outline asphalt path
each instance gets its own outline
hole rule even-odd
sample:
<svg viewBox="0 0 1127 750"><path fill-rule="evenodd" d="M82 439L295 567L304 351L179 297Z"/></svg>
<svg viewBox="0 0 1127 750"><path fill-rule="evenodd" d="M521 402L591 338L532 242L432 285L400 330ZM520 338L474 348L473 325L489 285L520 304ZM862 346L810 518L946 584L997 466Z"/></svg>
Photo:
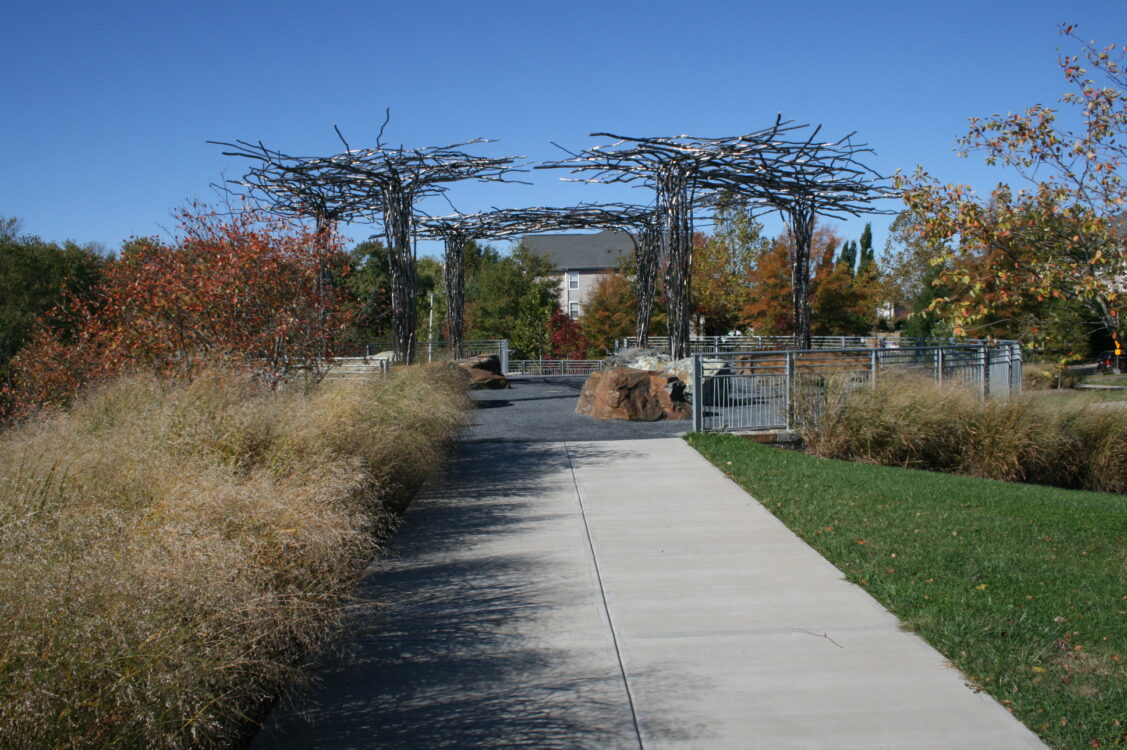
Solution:
<svg viewBox="0 0 1127 750"><path fill-rule="evenodd" d="M336 643L305 670L306 677L275 710L249 750L295 750L533 748L540 750L967 750L1048 750L992 697L971 691L960 673L742 490L679 438L585 442L485 442L463 445L409 508L401 526L354 592Z"/></svg>
<svg viewBox="0 0 1127 750"><path fill-rule="evenodd" d="M542 442L632 440L676 437L691 430L691 420L645 422L631 422L620 420L600 420L576 413L575 409L586 376L516 376L509 379L511 387L507 389L471 392L476 405L471 425L462 436L463 442Z"/></svg>
<svg viewBox="0 0 1127 750"><path fill-rule="evenodd" d="M249 750L343 750L355 748L572 748L650 750L743 748L825 750L897 748L1046 750L1039 740L991 698L967 689L964 677L730 480L678 438L690 423L601 421L574 413L584 377L518 377L510 389L474 392L474 421L443 471L419 493L397 532L354 590L337 640L304 670L304 676L268 719Z"/></svg>

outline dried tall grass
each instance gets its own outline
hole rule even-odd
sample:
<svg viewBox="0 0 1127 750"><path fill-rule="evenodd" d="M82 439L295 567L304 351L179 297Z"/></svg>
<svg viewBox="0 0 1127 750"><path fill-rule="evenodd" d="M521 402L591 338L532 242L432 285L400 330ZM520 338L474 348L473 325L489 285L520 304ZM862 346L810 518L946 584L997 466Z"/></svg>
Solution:
<svg viewBox="0 0 1127 750"><path fill-rule="evenodd" d="M987 478L1120 493L1127 492L1127 412L1110 405L1073 399L1059 405L1043 397L981 400L976 390L914 377L888 375L876 389L846 387L842 384L829 383L816 419L806 419L803 437L809 451L819 456L958 473Z"/></svg>
<svg viewBox="0 0 1127 750"><path fill-rule="evenodd" d="M338 604L373 551L380 531L441 456L466 414L462 386L440 369L415 370L372 382L327 383L309 393L272 393L239 374L211 373L189 384L172 385L144 376L122 380L86 397L68 412L18 426L0 435L0 747L185 747L228 745L250 726L249 716L267 706L291 677L294 664L326 633Z"/></svg>

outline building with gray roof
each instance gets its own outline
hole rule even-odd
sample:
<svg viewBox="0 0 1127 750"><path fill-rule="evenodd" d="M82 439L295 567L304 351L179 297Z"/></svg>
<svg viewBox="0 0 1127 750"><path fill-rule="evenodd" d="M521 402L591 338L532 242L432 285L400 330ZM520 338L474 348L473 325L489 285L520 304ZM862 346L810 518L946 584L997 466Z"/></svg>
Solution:
<svg viewBox="0 0 1127 750"><path fill-rule="evenodd" d="M560 282L560 308L574 318L578 318L595 287L602 278L618 272L622 262L633 253L634 245L629 233L617 230L606 230L596 233L545 234L525 235L521 243L531 252L548 260L552 265Z"/></svg>

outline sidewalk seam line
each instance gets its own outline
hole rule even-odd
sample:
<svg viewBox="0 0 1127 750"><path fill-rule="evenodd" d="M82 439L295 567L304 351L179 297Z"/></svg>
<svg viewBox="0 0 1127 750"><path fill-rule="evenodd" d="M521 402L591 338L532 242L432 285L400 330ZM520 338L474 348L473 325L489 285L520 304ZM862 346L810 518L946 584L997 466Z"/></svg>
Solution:
<svg viewBox="0 0 1127 750"><path fill-rule="evenodd" d="M569 446L566 440L563 444L568 461L574 489L580 508L582 520L589 550L594 567L600 596L610 632L614 649L626 695L638 745L641 750L645 747L643 742L633 694L627 675L614 622L610 612L601 570L593 542L584 504L582 494L579 489Z"/></svg>

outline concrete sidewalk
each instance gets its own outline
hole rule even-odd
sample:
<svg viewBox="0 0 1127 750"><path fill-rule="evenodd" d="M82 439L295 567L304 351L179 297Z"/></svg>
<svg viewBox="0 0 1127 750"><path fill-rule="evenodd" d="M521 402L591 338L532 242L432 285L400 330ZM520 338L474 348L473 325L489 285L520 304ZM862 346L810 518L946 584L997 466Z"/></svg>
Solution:
<svg viewBox="0 0 1127 750"><path fill-rule="evenodd" d="M444 475L415 501L384 557L374 563L356 595L365 600L349 616L342 650L313 665L314 686L276 709L253 748L472 747L623 748L1043 748L1039 740L988 696L974 693L936 651L898 627L898 621L679 439L565 443L485 443L464 445Z"/></svg>

